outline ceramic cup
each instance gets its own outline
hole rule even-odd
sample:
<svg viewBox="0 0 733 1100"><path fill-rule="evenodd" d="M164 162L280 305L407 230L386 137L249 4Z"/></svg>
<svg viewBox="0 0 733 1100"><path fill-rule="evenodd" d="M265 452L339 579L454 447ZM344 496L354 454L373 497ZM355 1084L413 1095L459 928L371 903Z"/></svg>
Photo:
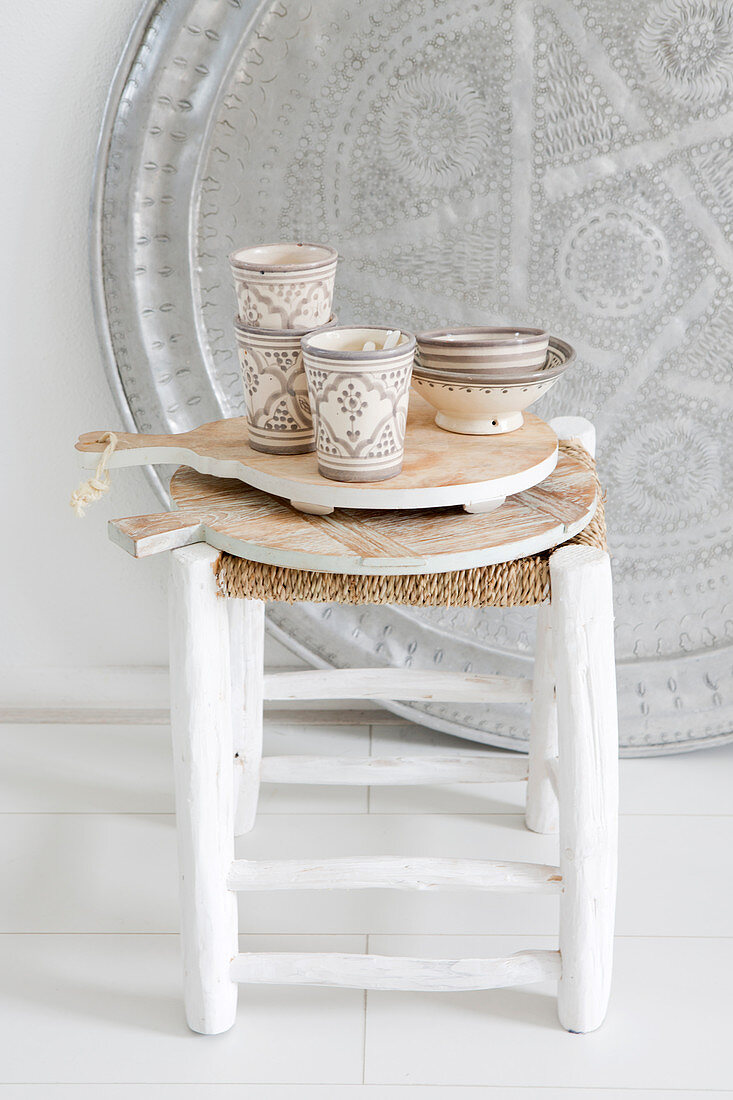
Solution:
<svg viewBox="0 0 733 1100"><path fill-rule="evenodd" d="M319 471L324 477L345 482L377 482L396 476L402 467L409 394L416 337L403 331L396 347L384 350L382 346L390 330L376 327L340 327L309 334L302 339L303 355L315 424ZM364 342L374 342L376 350L363 350Z"/></svg>
<svg viewBox="0 0 733 1100"><path fill-rule="evenodd" d="M302 357L301 340L308 330L270 330L248 327L235 318L235 329L246 404L250 446L255 450L273 454L303 454L315 450L315 436ZM336 318L331 318L330 324L336 324Z"/></svg>
<svg viewBox="0 0 733 1100"><path fill-rule="evenodd" d="M338 254L331 246L316 244L283 243L238 249L229 256L235 284L240 322L251 328L301 330L311 330L328 323L331 313L335 276Z"/></svg>

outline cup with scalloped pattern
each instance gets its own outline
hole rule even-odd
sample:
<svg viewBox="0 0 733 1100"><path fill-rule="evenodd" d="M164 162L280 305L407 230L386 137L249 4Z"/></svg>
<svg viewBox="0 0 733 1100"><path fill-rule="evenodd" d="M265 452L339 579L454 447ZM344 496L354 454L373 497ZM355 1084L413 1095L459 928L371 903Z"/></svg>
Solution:
<svg viewBox="0 0 733 1100"><path fill-rule="evenodd" d="M397 345L387 348L383 346L391 330L374 326L333 327L310 334L302 339L303 355L315 427L319 471L324 477L345 482L375 482L395 477L402 469L410 386L415 348L415 336L401 331Z"/></svg>
<svg viewBox="0 0 733 1100"><path fill-rule="evenodd" d="M315 451L315 436L300 341L308 330L271 330L250 327L235 318L235 331L247 412L249 442L252 449L271 454L302 454ZM333 316L328 323L335 326L336 320Z"/></svg>
<svg viewBox="0 0 733 1100"><path fill-rule="evenodd" d="M311 243L281 243L240 248L230 254L229 258L236 291L239 319L246 327L273 330L311 330L327 324L331 315L338 254L331 246Z"/></svg>

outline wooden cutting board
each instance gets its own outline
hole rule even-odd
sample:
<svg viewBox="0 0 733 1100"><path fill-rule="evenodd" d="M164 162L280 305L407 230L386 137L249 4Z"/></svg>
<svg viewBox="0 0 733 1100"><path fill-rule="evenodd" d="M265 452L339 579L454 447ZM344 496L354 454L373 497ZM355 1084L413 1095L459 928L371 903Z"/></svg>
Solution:
<svg viewBox="0 0 733 1100"><path fill-rule="evenodd" d="M108 464L110 468L152 464L184 464L201 473L238 480L288 501L300 511L326 515L336 508L363 509L417 509L461 505L469 512L492 511L508 497L542 482L554 469L557 462L557 437L552 428L533 414L525 413L523 427L499 436L463 436L440 430L433 422L434 410L415 394L410 402L403 469L398 476L385 482L355 484L332 481L319 475L315 453L297 456L263 454L249 447L245 418L219 420L178 435L149 435L119 432L117 447ZM80 437L75 447L84 455L84 465L93 467L105 447L104 432L89 432Z"/></svg>
<svg viewBox="0 0 733 1100"><path fill-rule="evenodd" d="M437 514L433 510L386 511L346 510L324 517L304 515L281 500L231 479L215 478L182 466L174 475L170 488L175 511L113 520L109 525L110 538L134 557L146 557L199 541L249 560L282 567L359 575L405 575L461 569L511 560L542 551L570 539L589 523L597 505L594 473L572 453L562 452L555 470L542 484L510 498L501 508L489 514L467 515L454 507Z"/></svg>

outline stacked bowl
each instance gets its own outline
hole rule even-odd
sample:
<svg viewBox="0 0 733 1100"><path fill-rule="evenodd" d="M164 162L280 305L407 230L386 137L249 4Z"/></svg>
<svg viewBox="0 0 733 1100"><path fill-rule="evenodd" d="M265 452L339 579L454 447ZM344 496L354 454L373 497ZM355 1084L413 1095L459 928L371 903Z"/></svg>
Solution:
<svg viewBox="0 0 733 1100"><path fill-rule="evenodd" d="M255 450L275 454L302 454L315 450L315 435L302 356L301 339L313 331L335 325L336 319L331 312L336 269L338 258L336 251L328 245L285 243L237 249L230 257L238 305L235 329L246 402L250 446Z"/></svg>
<svg viewBox="0 0 733 1100"><path fill-rule="evenodd" d="M443 429L462 434L500 434L515 430L523 425L523 410L548 391L575 358L575 352L568 344L538 328L477 327L434 330L417 335L417 352L412 381L413 388L436 409L435 423Z"/></svg>

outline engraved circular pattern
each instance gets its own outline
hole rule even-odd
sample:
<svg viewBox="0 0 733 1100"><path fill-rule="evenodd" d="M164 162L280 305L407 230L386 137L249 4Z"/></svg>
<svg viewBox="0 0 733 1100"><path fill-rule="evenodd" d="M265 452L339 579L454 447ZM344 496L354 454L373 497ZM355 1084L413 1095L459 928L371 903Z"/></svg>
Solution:
<svg viewBox="0 0 733 1100"><path fill-rule="evenodd" d="M185 0L177 6L151 4L142 15L116 79L101 144L94 229L98 309L114 389L127 426L152 431L181 431L221 415L243 414L243 398L231 321L235 301L226 259L234 247L255 240L328 240L341 254L334 304L343 322L389 323L413 331L459 324L534 323L566 336L578 350L578 362L535 407L541 416L579 413L595 421L614 561L622 751L635 754L681 750L731 737L733 726L732 468L726 460L732 425L733 146L729 0L605 0L548 5L528 0L489 0L479 7L434 0L377 0L372 4ZM334 607L271 608L269 624L295 650L320 663L390 665L525 674L530 670L534 614ZM442 728L494 744L521 747L527 740L527 714L517 709L442 704L396 708Z"/></svg>
<svg viewBox="0 0 733 1100"><path fill-rule="evenodd" d="M729 92L733 83L733 5L730 0L663 0L651 12L641 31L638 48L640 60L647 70L653 83L662 94L669 94L682 101L716 102Z"/></svg>
<svg viewBox="0 0 733 1100"><path fill-rule="evenodd" d="M379 130L380 144L386 159L409 186L444 189L472 176L488 152L489 119L487 105L479 93L463 80L430 70L409 76L383 97Z"/></svg>
<svg viewBox="0 0 733 1100"><path fill-rule="evenodd" d="M620 440L609 463L609 473L629 510L631 522L656 524L661 530L670 534L684 530L690 522L704 523L720 496L722 459L717 440L706 437L703 424L690 418L685 422L671 425L659 424L636 429ZM644 467L640 469L638 457L641 450L645 455ZM675 471L674 492L669 483L670 471Z"/></svg>
<svg viewBox="0 0 733 1100"><path fill-rule="evenodd" d="M649 219L624 209L609 208L592 214L570 230L561 254L559 268L569 294L583 311L604 316L627 316L645 309L648 300L659 295L669 270L669 249L664 236Z"/></svg>

